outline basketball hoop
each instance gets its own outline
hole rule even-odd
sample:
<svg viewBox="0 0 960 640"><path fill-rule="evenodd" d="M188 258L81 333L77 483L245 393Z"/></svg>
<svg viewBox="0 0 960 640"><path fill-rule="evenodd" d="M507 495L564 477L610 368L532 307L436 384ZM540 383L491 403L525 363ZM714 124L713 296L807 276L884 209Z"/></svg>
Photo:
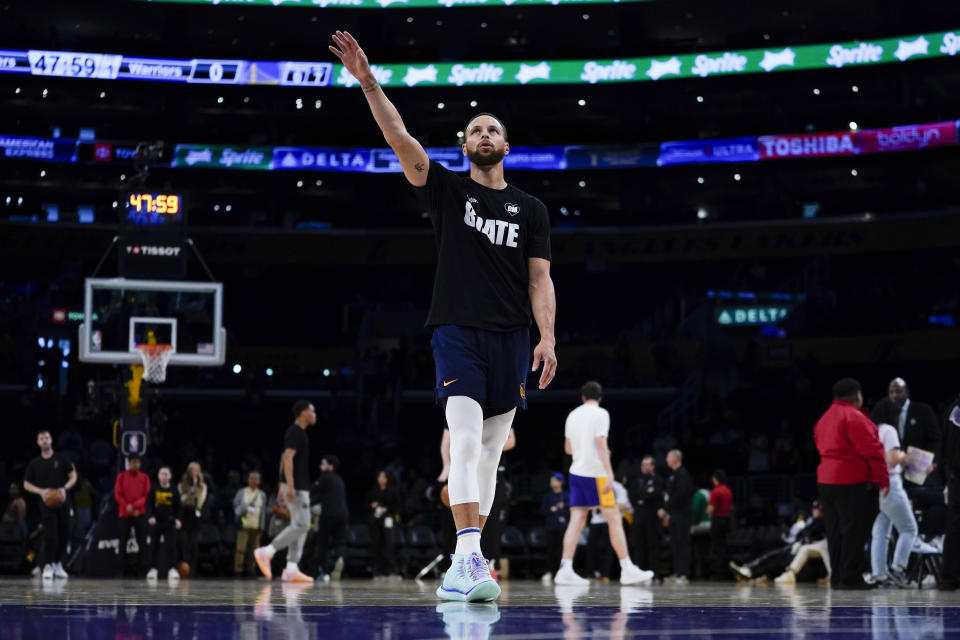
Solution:
<svg viewBox="0 0 960 640"><path fill-rule="evenodd" d="M143 363L143 370L142 379L147 382L154 383L162 383L165 381L167 366L173 353L172 345L168 344L141 344L136 346Z"/></svg>

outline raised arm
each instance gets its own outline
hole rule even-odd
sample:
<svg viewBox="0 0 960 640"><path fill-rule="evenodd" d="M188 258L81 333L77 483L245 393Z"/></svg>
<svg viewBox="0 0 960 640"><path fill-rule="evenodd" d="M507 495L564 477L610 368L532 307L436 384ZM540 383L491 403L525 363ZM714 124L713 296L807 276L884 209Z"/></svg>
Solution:
<svg viewBox="0 0 960 640"><path fill-rule="evenodd" d="M407 179L413 186L425 186L430 161L421 144L408 133L398 111L386 96L377 81L369 65L368 59L355 38L348 32L338 31L331 37L337 46L329 46L330 51L341 61L349 73L355 77L363 90L374 118L381 130L387 143L397 155Z"/></svg>

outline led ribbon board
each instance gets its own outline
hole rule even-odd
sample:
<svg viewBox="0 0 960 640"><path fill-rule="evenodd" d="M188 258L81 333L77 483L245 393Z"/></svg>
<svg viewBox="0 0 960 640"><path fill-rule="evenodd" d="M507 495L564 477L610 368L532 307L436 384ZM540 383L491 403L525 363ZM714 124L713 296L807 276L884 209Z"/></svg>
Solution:
<svg viewBox="0 0 960 640"><path fill-rule="evenodd" d="M837 69L855 66L900 63L956 55L960 50L960 33L946 31L878 40L701 53L655 57L590 60L483 62L372 65L372 70L381 86L394 87L555 84L587 84L687 79L811 69ZM352 87L358 83L341 65L328 62L284 62L196 59L189 60L159 59L106 54L30 50L26 51L0 51L0 72L93 79L121 79L233 85L328 86Z"/></svg>
<svg viewBox="0 0 960 640"><path fill-rule="evenodd" d="M922 150L927 148L957 146L959 121L942 122L853 131L758 136L612 146L590 145L579 146L513 147L503 162L508 170L624 169L687 164L743 163L792 158L807 158ZM396 156L390 148L364 148L254 147L217 145L179 144L174 147L173 159L167 166L182 168L313 171L368 173L400 173L402 169ZM135 145L128 143L82 142L72 139L48 139L0 135L0 158L24 158L58 162L131 163ZM468 171L469 163L458 147L426 148L431 159L454 171Z"/></svg>
<svg viewBox="0 0 960 640"><path fill-rule="evenodd" d="M369 9L392 8L459 7L497 7L570 4L613 4L618 3L651 1L653 0L138 0L142 2L160 2L184 4L224 5L241 6L303 7L316 8L360 8Z"/></svg>
<svg viewBox="0 0 960 640"><path fill-rule="evenodd" d="M330 62L261 61L217 59L176 59L133 57L113 54L36 50L20 51L0 49L0 73L20 73L32 75L105 80L115 79L230 85L271 85L305 87L330 86L333 66Z"/></svg>

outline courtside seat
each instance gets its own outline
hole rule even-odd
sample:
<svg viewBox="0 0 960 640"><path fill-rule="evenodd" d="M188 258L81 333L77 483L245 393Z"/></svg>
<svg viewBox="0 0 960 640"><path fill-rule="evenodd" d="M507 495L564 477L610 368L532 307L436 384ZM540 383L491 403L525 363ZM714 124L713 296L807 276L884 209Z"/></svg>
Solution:
<svg viewBox="0 0 960 640"><path fill-rule="evenodd" d="M10 521L2 521L0 525L0 573L14 573L19 572L23 565L26 548L26 537L21 524Z"/></svg>
<svg viewBox="0 0 960 640"><path fill-rule="evenodd" d="M224 553L220 528L212 522L202 522L198 531L198 546L199 550L198 567L191 567L192 572L202 573L207 576L220 575L223 563Z"/></svg>
<svg viewBox="0 0 960 640"><path fill-rule="evenodd" d="M371 539L368 525L364 523L356 523L349 525L346 538L347 548L347 556L345 560L347 573L352 576L372 576L371 561L372 556L371 549Z"/></svg>
<svg viewBox="0 0 960 640"><path fill-rule="evenodd" d="M406 545L404 553L404 563L413 571L417 571L431 562L441 551L432 528L425 525L417 525L408 529L406 535Z"/></svg>
<svg viewBox="0 0 960 640"><path fill-rule="evenodd" d="M544 565L546 561L547 537L546 529L542 527L535 527L527 532L526 540L531 572L536 575L545 571Z"/></svg>
<svg viewBox="0 0 960 640"><path fill-rule="evenodd" d="M529 574L530 566L530 561L524 537L520 530L516 527L512 526L506 526L502 532L500 538L502 557L510 560L511 571L512 575L519 577L522 571Z"/></svg>

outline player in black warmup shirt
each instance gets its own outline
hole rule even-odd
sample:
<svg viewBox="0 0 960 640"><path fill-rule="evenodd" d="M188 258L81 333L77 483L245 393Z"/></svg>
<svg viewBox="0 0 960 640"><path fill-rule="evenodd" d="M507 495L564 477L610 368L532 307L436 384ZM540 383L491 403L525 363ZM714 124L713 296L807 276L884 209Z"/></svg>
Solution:
<svg viewBox="0 0 960 640"><path fill-rule="evenodd" d="M159 567L161 574L166 568L168 580L179 581L179 574L174 565L176 561L176 532L182 527L178 516L181 509L179 493L171 483L172 472L168 466L162 466L158 471L158 484L153 487L146 502L146 511L153 546L151 568L147 575L149 581L157 580ZM162 556L164 563L159 562Z"/></svg>
<svg viewBox="0 0 960 640"><path fill-rule="evenodd" d="M62 559L66 552L70 527L70 510L67 504L67 493L77 481L77 475L73 463L61 454L53 451L51 433L45 429L37 431L37 443L42 453L30 462L25 471L24 489L40 497L40 506L41 520L44 530L44 566L42 576L44 580L66 579L68 575L62 565ZM62 500L57 507L49 507L44 503L51 492L58 492Z"/></svg>
<svg viewBox="0 0 960 640"><path fill-rule="evenodd" d="M498 598L500 592L481 553L480 532L492 507L500 456L517 408L526 408L526 376L530 366L530 326L532 318L537 322L541 338L533 353L534 370L543 362L539 388L548 386L556 370L554 319L556 302L550 271L549 217L542 202L504 181L503 158L509 151L506 128L500 119L486 112L469 119L463 133L462 153L470 159L470 176L457 175L429 159L420 143L408 133L398 112L380 88L361 47L349 33L337 31L330 49L359 82L375 119L432 222L436 234L438 262L427 326L433 329L432 343L436 367L436 397L443 405L451 439L451 462L448 490L457 532L457 546L450 569L436 595L444 600L487 601Z"/></svg>

